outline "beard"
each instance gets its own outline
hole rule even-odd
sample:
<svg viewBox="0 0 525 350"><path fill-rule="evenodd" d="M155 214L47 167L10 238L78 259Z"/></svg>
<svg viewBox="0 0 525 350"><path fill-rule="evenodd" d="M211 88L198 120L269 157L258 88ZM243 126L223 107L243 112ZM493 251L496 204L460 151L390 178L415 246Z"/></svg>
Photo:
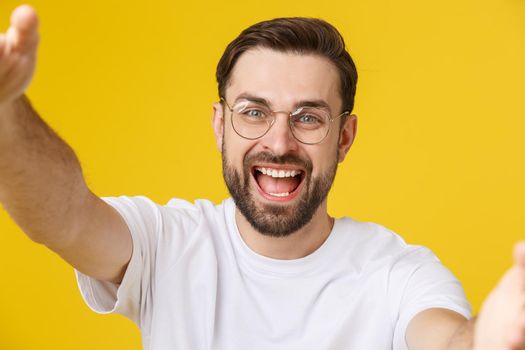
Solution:
<svg viewBox="0 0 525 350"><path fill-rule="evenodd" d="M311 176L313 166L311 162L294 155L275 156L267 152L263 152L246 156L243 161L243 173L241 174L230 164L223 144L222 162L223 168L223 176L227 187L238 209L255 230L264 235L275 237L284 237L296 232L310 222L316 211L326 198L335 178L337 167L337 154L334 161L326 172L317 177ZM292 205L257 203L250 189L251 166L256 162L261 162L277 164L292 164L300 166L304 169L304 182L301 194Z"/></svg>

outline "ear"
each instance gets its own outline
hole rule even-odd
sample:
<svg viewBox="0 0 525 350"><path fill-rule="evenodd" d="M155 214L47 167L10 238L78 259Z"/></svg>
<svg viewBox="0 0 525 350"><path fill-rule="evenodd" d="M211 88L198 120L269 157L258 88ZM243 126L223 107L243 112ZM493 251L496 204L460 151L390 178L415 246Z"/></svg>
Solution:
<svg viewBox="0 0 525 350"><path fill-rule="evenodd" d="M356 136L357 128L357 116L352 114L347 117L345 122L341 130L338 146L339 150L339 157L338 162L341 163L345 158L353 143Z"/></svg>
<svg viewBox="0 0 525 350"><path fill-rule="evenodd" d="M216 145L219 152L222 152L222 147L224 132L224 112L222 104L219 102L213 103L213 110L212 125L216 141Z"/></svg>

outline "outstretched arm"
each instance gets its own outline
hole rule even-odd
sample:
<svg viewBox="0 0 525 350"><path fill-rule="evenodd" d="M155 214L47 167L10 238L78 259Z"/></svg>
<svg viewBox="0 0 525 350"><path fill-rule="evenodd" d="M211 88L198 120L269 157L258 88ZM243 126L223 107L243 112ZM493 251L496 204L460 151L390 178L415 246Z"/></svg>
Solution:
<svg viewBox="0 0 525 350"><path fill-rule="evenodd" d="M127 227L118 213L91 192L85 183L79 163L72 149L54 133L38 115L23 94L33 75L36 63L38 40L38 17L31 7L24 5L16 8L11 17L11 25L5 34L0 35L0 201L16 222L32 240L46 245L83 273L102 280L120 282L131 255L131 238Z"/></svg>
<svg viewBox="0 0 525 350"><path fill-rule="evenodd" d="M410 350L525 350L525 241L516 245L514 251L514 266L510 269L506 273L484 302L479 315L471 320L467 320L458 314L444 309L430 309L419 314L411 322L407 331L407 342Z"/></svg>
<svg viewBox="0 0 525 350"><path fill-rule="evenodd" d="M506 272L496 287L492 291L484 302L476 322L474 338L475 350L490 350L494 349L509 350L525 350L525 242L521 242L516 245L514 249L514 266Z"/></svg>

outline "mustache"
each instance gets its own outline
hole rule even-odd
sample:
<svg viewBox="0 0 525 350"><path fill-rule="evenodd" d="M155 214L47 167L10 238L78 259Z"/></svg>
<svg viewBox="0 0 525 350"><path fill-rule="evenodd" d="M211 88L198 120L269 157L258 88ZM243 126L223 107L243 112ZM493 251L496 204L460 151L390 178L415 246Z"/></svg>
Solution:
<svg viewBox="0 0 525 350"><path fill-rule="evenodd" d="M259 152L259 153L248 155L244 158L244 169L249 170L251 166L254 162L261 162L277 164L290 164L295 165L301 167L306 170L307 174L311 172L313 168L312 162L308 159L304 159L296 155L292 154L287 154L280 156L275 155L268 152Z"/></svg>

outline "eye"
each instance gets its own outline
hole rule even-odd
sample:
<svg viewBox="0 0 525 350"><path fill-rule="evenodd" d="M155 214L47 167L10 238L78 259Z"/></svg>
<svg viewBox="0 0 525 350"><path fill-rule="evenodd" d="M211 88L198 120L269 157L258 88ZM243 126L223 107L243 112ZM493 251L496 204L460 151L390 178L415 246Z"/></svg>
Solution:
<svg viewBox="0 0 525 350"><path fill-rule="evenodd" d="M245 120L245 121L254 122L262 121L266 120L271 113L266 106L250 101L242 100L237 103L233 108L233 112L239 117Z"/></svg>
<svg viewBox="0 0 525 350"><path fill-rule="evenodd" d="M295 113L291 115L291 122L293 123L293 127L297 130L301 130L305 131L312 130L317 130L325 127L330 117L323 110L315 108L303 107L298 109Z"/></svg>
<svg viewBox="0 0 525 350"><path fill-rule="evenodd" d="M294 121L306 124L319 124L321 123L321 119L317 116L313 114L307 113L297 116L299 117Z"/></svg>
<svg viewBox="0 0 525 350"><path fill-rule="evenodd" d="M242 115L243 114L248 117L255 119L260 119L265 117L266 115L264 111L259 109L251 108L253 109L249 109L242 111Z"/></svg>
<svg viewBox="0 0 525 350"><path fill-rule="evenodd" d="M303 111L293 116L292 117L292 121L296 126L306 128L313 128L318 127L325 123L323 117L317 114L310 111Z"/></svg>

